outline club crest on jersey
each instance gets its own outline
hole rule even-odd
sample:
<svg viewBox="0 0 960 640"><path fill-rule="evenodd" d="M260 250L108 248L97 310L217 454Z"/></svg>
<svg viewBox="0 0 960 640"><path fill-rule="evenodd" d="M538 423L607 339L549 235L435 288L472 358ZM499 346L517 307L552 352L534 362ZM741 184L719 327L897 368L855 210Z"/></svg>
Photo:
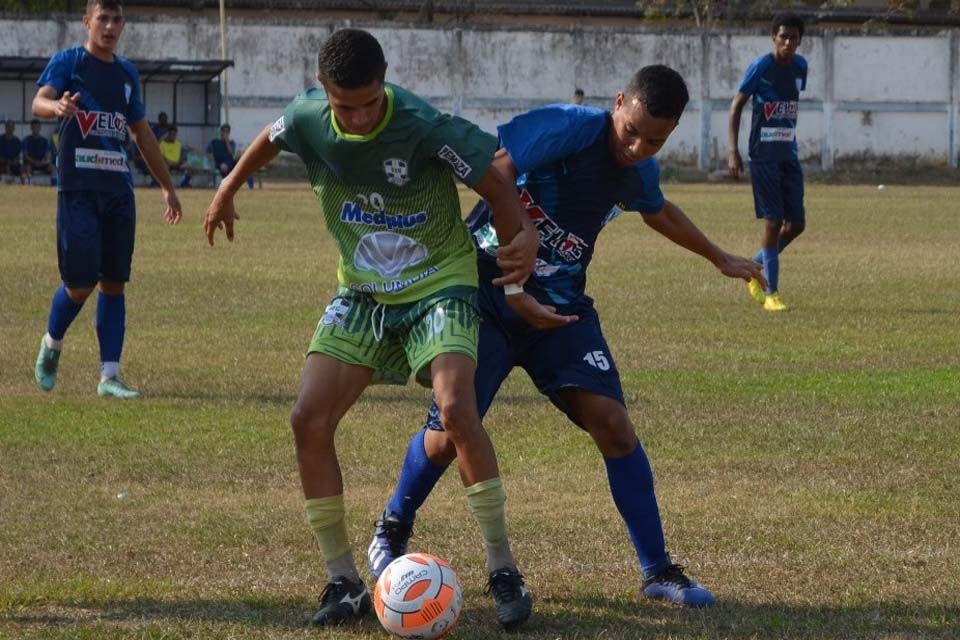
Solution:
<svg viewBox="0 0 960 640"><path fill-rule="evenodd" d="M764 114L766 120L775 119L790 119L797 120L798 105L798 101L773 101L771 102L764 102Z"/></svg>
<svg viewBox="0 0 960 640"><path fill-rule="evenodd" d="M400 187L404 186L410 179L408 173L408 164L403 160L395 158L391 158L384 161L383 165L386 176L387 182L393 185Z"/></svg>
<svg viewBox="0 0 960 640"><path fill-rule="evenodd" d="M78 110L75 117L79 126L83 140L91 135L114 138L125 141L127 133L125 116L118 112L88 111Z"/></svg>
<svg viewBox="0 0 960 640"><path fill-rule="evenodd" d="M333 325L343 327L345 323L347 315L351 306L348 300L340 298L336 298L326 308L323 316L320 321L321 325L329 326Z"/></svg>

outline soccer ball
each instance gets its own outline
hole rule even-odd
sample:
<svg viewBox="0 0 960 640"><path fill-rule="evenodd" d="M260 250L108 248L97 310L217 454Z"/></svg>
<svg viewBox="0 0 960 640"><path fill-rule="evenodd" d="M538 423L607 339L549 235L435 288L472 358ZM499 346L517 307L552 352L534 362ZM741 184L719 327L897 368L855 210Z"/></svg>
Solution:
<svg viewBox="0 0 960 640"><path fill-rule="evenodd" d="M441 636L455 626L462 608L462 593L456 574L449 565L437 557L423 553L412 553L396 558L386 567L377 581L373 598L375 611L383 627L390 633L399 637L431 640Z"/></svg>

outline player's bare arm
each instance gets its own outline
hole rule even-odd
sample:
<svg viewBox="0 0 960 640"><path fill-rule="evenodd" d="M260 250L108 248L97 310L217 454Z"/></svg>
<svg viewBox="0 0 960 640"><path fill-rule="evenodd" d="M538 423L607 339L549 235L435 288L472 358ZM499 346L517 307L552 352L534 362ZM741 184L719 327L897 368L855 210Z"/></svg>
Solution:
<svg viewBox="0 0 960 640"><path fill-rule="evenodd" d="M704 257L717 267L724 275L749 281L751 278L755 278L766 286L762 266L751 259L733 255L724 251L711 242L706 236L679 208L667 199L660 213L652 214L643 214L643 220L650 227L676 244Z"/></svg>
<svg viewBox="0 0 960 640"><path fill-rule="evenodd" d="M495 166L491 165L473 189L490 205L497 223L496 228L499 244L504 247L513 246L508 260L503 260L498 252L498 264L505 275L493 282L497 285L514 284L521 285L529 278L533 271L539 246L539 236L520 202L514 182Z"/></svg>
<svg viewBox="0 0 960 640"><path fill-rule="evenodd" d="M156 181L160 184L166 205L165 218L168 224L178 224L182 217L182 207L174 188L172 179L166 164L163 158L155 136L145 117L129 125L130 131L134 141L140 151L145 163Z"/></svg>
<svg viewBox="0 0 960 640"><path fill-rule="evenodd" d="M731 102L728 121L728 139L729 143L728 160L728 170L731 177L739 179L743 173L743 161L738 148L738 140L741 117L743 109L750 96L738 92Z"/></svg>
<svg viewBox="0 0 960 640"><path fill-rule="evenodd" d="M234 221L238 219L233 200L234 196L252 174L265 166L279 154L281 148L269 140L271 126L266 127L254 140L243 154L235 167L222 181L207 211L203 224L204 232L210 245L213 246L215 231L219 228L224 229L228 240L232 241L234 237Z"/></svg>
<svg viewBox="0 0 960 640"><path fill-rule="evenodd" d="M522 268L529 258L529 253L532 249L534 264L539 246L539 234L517 197L517 203L521 208L520 217L521 233L516 234L508 245L499 247L497 254L497 264L503 271ZM578 316L565 316L557 314L555 307L541 304L533 297L525 293L521 290L506 296L506 300L513 310L529 324L538 329L546 329L558 327L577 321ZM501 148L496 152L493 164L488 172L495 171L506 181L513 195L516 195L516 170L512 160L506 150ZM495 279L492 283L498 286L512 283L521 287L529 275L521 281L511 281L507 276ZM497 227L498 241L505 238ZM497 210L489 199L488 200L496 215ZM482 185L478 184L477 192L483 194L479 191Z"/></svg>
<svg viewBox="0 0 960 640"><path fill-rule="evenodd" d="M59 118L70 118L75 116L77 112L77 105L80 97L80 93L73 93L66 91L58 98L56 88L48 85L40 87L32 103L32 112L35 117L48 119Z"/></svg>

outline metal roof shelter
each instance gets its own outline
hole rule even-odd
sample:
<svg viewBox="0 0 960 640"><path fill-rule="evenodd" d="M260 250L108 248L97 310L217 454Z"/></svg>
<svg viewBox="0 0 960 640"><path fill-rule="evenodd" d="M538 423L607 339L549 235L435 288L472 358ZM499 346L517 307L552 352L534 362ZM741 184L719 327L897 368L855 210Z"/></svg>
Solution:
<svg viewBox="0 0 960 640"><path fill-rule="evenodd" d="M224 70L234 64L232 60L152 60L132 59L131 61L139 70L143 87L144 102L148 112L155 111L150 106L151 96L172 95L168 101L172 106L169 110L170 121L187 127L206 127L220 125L220 102L219 77ZM31 103L36 91L36 82L48 63L49 58L0 56L0 85L7 96L0 110L6 110L5 118L25 123L31 120ZM185 92L191 94L194 99L185 103L180 94ZM18 85L19 92L8 91ZM162 88L160 93L152 90ZM15 98L12 93L20 93ZM202 99L202 107L197 108Z"/></svg>

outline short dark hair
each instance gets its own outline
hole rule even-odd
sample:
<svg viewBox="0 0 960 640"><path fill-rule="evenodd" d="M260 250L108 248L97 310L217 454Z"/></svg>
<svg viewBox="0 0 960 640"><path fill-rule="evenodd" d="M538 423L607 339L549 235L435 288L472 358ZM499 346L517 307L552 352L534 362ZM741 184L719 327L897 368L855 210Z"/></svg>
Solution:
<svg viewBox="0 0 960 640"><path fill-rule="evenodd" d="M161 118L168 118L168 114L166 112L162 111L158 113L158 120Z"/></svg>
<svg viewBox="0 0 960 640"><path fill-rule="evenodd" d="M31 120L30 125L32 126L36 124L37 125L41 124L40 120L35 118Z"/></svg>
<svg viewBox="0 0 960 640"><path fill-rule="evenodd" d="M383 82L387 65L382 48L377 40L369 33L360 29L344 28L333 33L323 44L318 55L318 72L321 79L345 89L354 89L367 86L375 81Z"/></svg>
<svg viewBox="0 0 960 640"><path fill-rule="evenodd" d="M225 131L223 130L230 131L231 131L231 128L229 124L224 124L220 126L220 131Z"/></svg>
<svg viewBox="0 0 960 640"><path fill-rule="evenodd" d="M123 0L87 0L86 5L86 12L88 15L92 13L93 9L98 6L105 10L119 11L122 12L123 8Z"/></svg>
<svg viewBox="0 0 960 640"><path fill-rule="evenodd" d="M575 88L574 93L575 96L585 96L584 91L583 89L578 87L579 88Z"/></svg>
<svg viewBox="0 0 960 640"><path fill-rule="evenodd" d="M781 26L794 27L798 29L801 40L804 33L804 20L798 15L791 12L779 12L773 18L771 24L772 35L775 36L777 35Z"/></svg>
<svg viewBox="0 0 960 640"><path fill-rule="evenodd" d="M625 94L629 97L634 97L644 104L651 115L658 118L679 119L683 112L689 100L689 94L685 83L681 75L676 71L664 65L650 65L642 68L632 77Z"/></svg>

